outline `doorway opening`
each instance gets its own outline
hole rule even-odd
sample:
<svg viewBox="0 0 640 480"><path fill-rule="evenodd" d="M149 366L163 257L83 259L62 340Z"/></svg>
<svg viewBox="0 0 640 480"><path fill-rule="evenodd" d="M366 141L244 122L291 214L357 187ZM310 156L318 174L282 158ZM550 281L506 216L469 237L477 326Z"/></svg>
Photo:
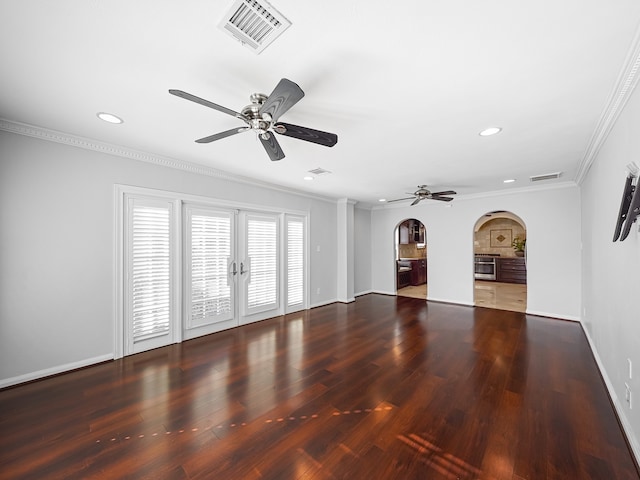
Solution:
<svg viewBox="0 0 640 480"><path fill-rule="evenodd" d="M525 223L521 218L509 211L493 211L487 213L477 220L474 227L474 304L478 306L522 312L526 312L527 298L527 267L526 244L527 233Z"/></svg>
<svg viewBox="0 0 640 480"><path fill-rule="evenodd" d="M395 238L396 252L395 256L396 288L397 295L423 299L427 299L427 241L426 228L419 220L412 218L401 222L395 229Z"/></svg>

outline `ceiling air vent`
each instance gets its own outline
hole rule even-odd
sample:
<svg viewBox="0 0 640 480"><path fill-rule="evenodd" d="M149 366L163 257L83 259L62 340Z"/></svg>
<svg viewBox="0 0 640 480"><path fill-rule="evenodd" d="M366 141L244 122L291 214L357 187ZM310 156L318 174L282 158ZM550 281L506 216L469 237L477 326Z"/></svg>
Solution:
<svg viewBox="0 0 640 480"><path fill-rule="evenodd" d="M236 0L219 25L221 29L235 38L248 48L258 54L270 44L292 24L265 0L258 1L252 0Z"/></svg>
<svg viewBox="0 0 640 480"><path fill-rule="evenodd" d="M311 170L307 171L312 174L317 175L327 174L332 173L329 171L318 167L318 168Z"/></svg>
<svg viewBox="0 0 640 480"><path fill-rule="evenodd" d="M560 178L562 174L562 172L557 172L553 173L540 175L530 177L530 181L533 182L541 181Z"/></svg>

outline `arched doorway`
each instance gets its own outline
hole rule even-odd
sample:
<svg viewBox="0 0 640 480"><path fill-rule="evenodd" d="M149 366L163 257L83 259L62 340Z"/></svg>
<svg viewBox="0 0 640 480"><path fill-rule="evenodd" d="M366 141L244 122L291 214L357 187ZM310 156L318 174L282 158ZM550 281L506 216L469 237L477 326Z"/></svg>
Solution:
<svg viewBox="0 0 640 480"><path fill-rule="evenodd" d="M475 223L474 230L474 305L507 310L526 312L527 297L526 252L526 241L527 235L526 226L523 220L512 212L504 211L492 211L484 215Z"/></svg>
<svg viewBox="0 0 640 480"><path fill-rule="evenodd" d="M396 291L398 296L404 296L427 299L427 238L425 226L419 220L412 218L400 222L395 230L396 256L395 260L396 282Z"/></svg>

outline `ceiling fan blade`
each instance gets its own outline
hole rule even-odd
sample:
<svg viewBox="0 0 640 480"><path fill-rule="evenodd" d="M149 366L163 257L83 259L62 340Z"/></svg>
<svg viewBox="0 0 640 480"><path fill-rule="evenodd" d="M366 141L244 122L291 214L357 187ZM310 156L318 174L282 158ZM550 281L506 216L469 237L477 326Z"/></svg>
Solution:
<svg viewBox="0 0 640 480"><path fill-rule="evenodd" d="M449 202L453 200L454 199L450 197L446 197L438 196L434 194L429 199L442 201Z"/></svg>
<svg viewBox="0 0 640 480"><path fill-rule="evenodd" d="M273 122L276 122L278 118L304 97L304 93L297 84L285 78L283 78L278 84L261 107L259 112L261 116L266 113L270 115Z"/></svg>
<svg viewBox="0 0 640 480"><path fill-rule="evenodd" d="M411 204L411 206L413 206L419 203L423 198L424 197L417 197Z"/></svg>
<svg viewBox="0 0 640 480"><path fill-rule="evenodd" d="M449 190L447 191L435 192L431 194L433 195L454 195L458 193L452 190Z"/></svg>
<svg viewBox="0 0 640 480"><path fill-rule="evenodd" d="M209 101L188 93L180 90L170 89L169 92L171 94L190 101L200 104L227 114L246 121L244 117L239 113L225 107L221 106Z"/></svg>
<svg viewBox="0 0 640 480"><path fill-rule="evenodd" d="M263 145L269 156L272 161L277 161L286 157L275 137L273 134L266 132L268 133L263 134L259 134L258 137ZM267 137L266 140L263 135Z"/></svg>
<svg viewBox="0 0 640 480"><path fill-rule="evenodd" d="M285 123L279 123L273 127L277 133L287 136L330 147L334 146L337 142L338 138L336 134L320 131L306 127L303 127Z"/></svg>
<svg viewBox="0 0 640 480"><path fill-rule="evenodd" d="M249 127L239 127L205 137L196 140L197 143L210 143L217 140L224 138L246 131L250 129Z"/></svg>
<svg viewBox="0 0 640 480"><path fill-rule="evenodd" d="M390 203L402 201L411 200L415 198L415 197L412 196L412 197L403 198L399 199L389 200L385 203Z"/></svg>

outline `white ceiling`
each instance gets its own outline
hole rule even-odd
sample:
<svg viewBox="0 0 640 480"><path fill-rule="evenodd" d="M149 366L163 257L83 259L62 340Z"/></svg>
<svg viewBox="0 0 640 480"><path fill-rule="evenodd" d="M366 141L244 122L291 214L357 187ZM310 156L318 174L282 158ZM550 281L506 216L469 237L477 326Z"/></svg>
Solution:
<svg viewBox="0 0 640 480"><path fill-rule="evenodd" d="M291 0L271 0L273 4L293 25L259 56L217 28L233 1L105 0L0 0L0 118L209 167L217 170L315 194L376 204L378 199L404 197L422 183L434 190L455 189L461 195L530 186L529 176L563 171L560 181L574 181L632 47L640 19L640 3L635 0L441 1L407 0L399 2L326 0L316 3ZM233 117L168 94L168 89L180 89L237 111L249 102L251 92L270 93L283 76L297 83L307 95L280 120L338 134L338 145L329 148L277 135L287 158L272 163L252 131L207 144L196 144L193 140L244 124ZM95 117L102 110L124 118L123 125L106 124ZM309 182L302 179L309 170L320 167L333 172ZM494 137L480 137L477 132L489 126L500 126L504 130ZM508 186L501 182L506 178L518 179Z"/></svg>

